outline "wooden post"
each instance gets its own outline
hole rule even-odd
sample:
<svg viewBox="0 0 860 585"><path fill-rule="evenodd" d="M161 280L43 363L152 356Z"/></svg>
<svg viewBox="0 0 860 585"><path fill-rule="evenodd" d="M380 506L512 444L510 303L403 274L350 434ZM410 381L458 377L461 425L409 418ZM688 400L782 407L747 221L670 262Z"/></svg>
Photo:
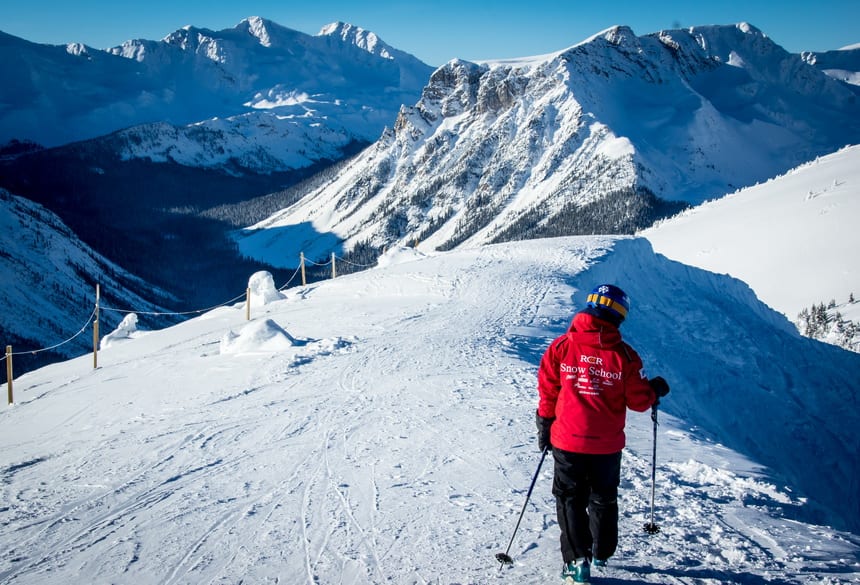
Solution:
<svg viewBox="0 0 860 585"><path fill-rule="evenodd" d="M302 282L302 286L306 286L305 262L303 252L301 252L300 255L300 263Z"/></svg>
<svg viewBox="0 0 860 585"><path fill-rule="evenodd" d="M249 286L246 290L246 321L250 321L250 306L251 304L250 293L251 291Z"/></svg>
<svg viewBox="0 0 860 585"><path fill-rule="evenodd" d="M7 345L6 350L7 374L8 398L8 404L13 404L13 380L12 347L11 345Z"/></svg>
<svg viewBox="0 0 860 585"><path fill-rule="evenodd" d="M100 285L96 284L95 317L93 327L93 366L96 370L98 366L98 356L99 334L99 312L100 290Z"/></svg>
<svg viewBox="0 0 860 585"><path fill-rule="evenodd" d="M331 255L332 273L332 279L335 279L336 277L335 255L333 251Z"/></svg>

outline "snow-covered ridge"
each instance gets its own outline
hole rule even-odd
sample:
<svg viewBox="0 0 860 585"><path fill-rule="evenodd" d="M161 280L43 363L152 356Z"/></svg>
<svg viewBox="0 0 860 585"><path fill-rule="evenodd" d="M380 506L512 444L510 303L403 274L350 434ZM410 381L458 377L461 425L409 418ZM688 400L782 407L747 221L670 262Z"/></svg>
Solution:
<svg viewBox="0 0 860 585"><path fill-rule="evenodd" d="M336 160L343 157L343 152L353 141L365 139L351 132L357 115L348 113L326 125L308 124L308 117L300 114L290 115L271 111L287 105L284 101L266 107L264 102L255 104L259 111L223 119L217 118L181 127L161 123L144 125L120 131L99 140L103 145L113 148L123 160L144 158L157 162L174 162L182 165L204 168L223 168L243 172L250 171L263 174L307 167L320 160ZM299 100L293 106L300 110L308 106L307 102Z"/></svg>
<svg viewBox="0 0 860 585"><path fill-rule="evenodd" d="M370 53L388 59L394 59L393 50L387 45L374 33L352 25L347 23L339 22L335 22L323 27L318 34L321 36L332 36L337 37L346 43L364 49Z"/></svg>
<svg viewBox="0 0 860 585"><path fill-rule="evenodd" d="M407 53L391 49L374 34L344 23L324 34L311 36L258 17L249 17L232 28L217 31L185 25L159 41L136 39L103 51L75 44L61 47L34 44L5 34L0 47L0 70L5 82L0 88L0 100L8 106L0 117L0 143L13 139L30 139L47 146L100 136L126 127L153 122L165 122L181 126L217 117L226 118L248 113L250 101L276 87L287 88L313 96L317 104L304 112L306 127L327 126L329 117L352 116L350 134L372 141L393 118L401 104L415 102L432 68Z"/></svg>
<svg viewBox="0 0 860 585"><path fill-rule="evenodd" d="M835 51L829 51L820 53L810 52L801 53L802 59L820 69L832 77L856 86L860 84L860 43Z"/></svg>

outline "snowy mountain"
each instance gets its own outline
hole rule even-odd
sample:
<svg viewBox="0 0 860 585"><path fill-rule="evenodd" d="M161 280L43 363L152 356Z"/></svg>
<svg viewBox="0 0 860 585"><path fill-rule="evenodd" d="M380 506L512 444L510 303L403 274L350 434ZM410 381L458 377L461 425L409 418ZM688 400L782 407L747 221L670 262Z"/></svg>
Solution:
<svg viewBox="0 0 860 585"><path fill-rule="evenodd" d="M804 52L800 55L806 62L820 69L832 77L856 86L860 85L860 44L838 50L822 52Z"/></svg>
<svg viewBox="0 0 860 585"><path fill-rule="evenodd" d="M354 128L368 125L360 121L355 121L349 114L326 116L325 125L318 120L310 124L307 117L287 117L266 112L257 112L225 118L217 118L178 128L165 122L132 127L94 140L103 149L110 149L118 154L122 160L144 159L160 163L170 162L190 167L224 169L238 175L250 173L269 174L311 167L317 163L342 159L357 146L362 146L368 141L362 136L357 136Z"/></svg>
<svg viewBox="0 0 860 585"><path fill-rule="evenodd" d="M49 366L15 380L15 407L0 409L0 539L9 545L0 554L0 581L11 585L77 583L457 583L556 583L561 565L549 463L544 465L511 549L516 565L500 570L493 556L506 548L540 457L535 443L536 369L542 350L567 324L597 281L617 281L631 294L632 310L621 330L642 355L650 375L663 374L673 386L661 409L657 438L655 518L662 532L649 537L641 529L650 516L652 427L648 414L630 413L620 492L620 548L594 583L716 583L845 584L860 580L858 487L857 378L860 356L798 336L790 322L760 302L742 281L670 261L641 238L578 237L529 241L429 254L393 248L373 270L286 291L286 298L254 305L248 322L242 305L217 310L162 331L152 331L106 348L95 371L88 356Z"/></svg>
<svg viewBox="0 0 860 585"><path fill-rule="evenodd" d="M375 247L418 241L429 250L533 237L583 233L628 233L680 208L666 200L695 204L772 177L813 158L860 140L860 103L853 87L831 78L794 55L788 53L751 25L742 24L667 31L637 38L629 28L615 27L559 53L528 59L478 64L455 60L435 71L416 106L403 108L393 129L358 157L338 179L314 191L293 206L256 225L239 240L244 253L270 259L295 257L299 251L322 258L339 242L348 250L363 244Z"/></svg>
<svg viewBox="0 0 860 585"><path fill-rule="evenodd" d="M852 296L860 295L860 275L852 251L860 249L860 235L855 225L860 215L860 146L853 146L793 169L784 175L697 207L642 232L658 252L678 261L714 272L728 274L749 284L761 300L794 321L800 312L820 303L828 304L834 300L844 318L860 323L860 304L848 302ZM785 267L780 271L762 269L768 266Z"/></svg>
<svg viewBox="0 0 860 585"><path fill-rule="evenodd" d="M314 160L354 141L368 142L376 139L386 124L390 124L402 103L414 103L433 68L405 53L389 47L373 33L342 22L326 26L314 37L257 17L250 17L232 29L214 31L187 26L158 41L134 40L104 51L76 44L61 46L38 45L0 32L0 72L5 80L0 90L0 142L28 139L49 146L105 135L120 129L143 124L162 124L131 132L124 153L128 156L166 157L189 147L189 139L203 134L195 125L217 117L205 129L225 131L224 137L237 136L239 141L253 141L264 133L297 156ZM138 141L135 132L150 138ZM218 161L201 161L212 166ZM258 124L270 129L257 130ZM270 156L277 148L268 148Z"/></svg>
<svg viewBox="0 0 860 585"><path fill-rule="evenodd" d="M0 290L0 305L4 306L0 318L0 339L14 351L24 353L17 361L18 373L44 362L41 358L69 358L92 350L92 334L74 337L90 320L95 306L96 283L105 302L117 305L138 307L140 311L163 311L155 302L171 302L168 295L110 262L87 246L55 215L39 205L0 189L0 275L4 284ZM124 316L108 313L99 316L102 328L113 328ZM51 347L50 356L29 355L25 352ZM69 343L61 343L70 338Z"/></svg>
<svg viewBox="0 0 860 585"><path fill-rule="evenodd" d="M0 187L36 202L57 214L82 240L108 259L168 290L178 299L180 309L206 307L234 296L252 263L255 269L275 269L240 257L225 232L235 226L197 215L210 208L240 202L289 187L374 141L395 118L402 103L415 103L433 68L387 45L373 33L348 24L334 22L313 37L253 16L231 29L214 31L186 26L160 41L135 40L105 51L79 45L57 46L39 45L0 33L0 141L16 139L0 149ZM54 148L40 150L31 143L37 141Z"/></svg>

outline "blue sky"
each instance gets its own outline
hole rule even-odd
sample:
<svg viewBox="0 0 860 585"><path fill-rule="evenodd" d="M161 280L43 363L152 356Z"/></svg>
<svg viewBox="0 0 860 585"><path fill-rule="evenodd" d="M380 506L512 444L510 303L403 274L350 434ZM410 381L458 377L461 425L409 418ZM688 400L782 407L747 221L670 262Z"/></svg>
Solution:
<svg viewBox="0 0 860 585"><path fill-rule="evenodd" d="M0 30L34 42L56 44L81 42L97 48L112 47L135 37L156 40L187 24L215 30L232 27L247 16L260 16L305 33L316 34L326 24L336 21L348 22L376 33L389 45L412 54L431 65L440 65L455 57L470 60L496 59L537 55L564 49L616 24L629 25L639 36L664 29L713 24L751 23L790 52L823 51L860 43L860 0L825 0L817 2L790 0L717 0L712 2L608 0L530 0L522 2L451 0L413 0L408 2L347 0L252 0L240 2L221 2L217 0L150 0L143 2L120 2L104 0L11 0L0 3Z"/></svg>

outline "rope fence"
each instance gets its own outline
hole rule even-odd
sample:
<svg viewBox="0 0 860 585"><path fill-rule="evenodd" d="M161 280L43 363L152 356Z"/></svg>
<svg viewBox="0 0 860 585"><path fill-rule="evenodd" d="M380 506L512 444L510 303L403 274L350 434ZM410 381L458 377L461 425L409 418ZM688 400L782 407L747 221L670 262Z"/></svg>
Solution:
<svg viewBox="0 0 860 585"><path fill-rule="evenodd" d="M180 316L197 315L234 304L244 297L246 310L246 320L250 320L251 291L248 287L243 294L238 295L227 301L207 308L186 311L174 312L142 311L100 306L100 285L97 284L95 305L92 312L86 321L75 334L65 340L50 346L31 350L14 352L11 345L6 345L6 353L0 359L0 363L6 362L8 398L8 404L13 404L13 356L32 355L52 351L72 342L84 333L88 327L93 326L93 368L97 369L98 365L99 327L99 311L105 311L124 314L135 314L151 316ZM307 286L307 281L305 268L307 264L317 267L323 267L331 265L331 279L336 278L336 260L351 266L361 268L369 268L377 265L356 263L343 258L339 258L333 253L328 261L320 263L307 259L301 252L299 266L286 282L276 290L282 291L288 288L297 277L301 274L301 286Z"/></svg>
<svg viewBox="0 0 860 585"><path fill-rule="evenodd" d="M302 269L301 266L295 270L293 274L287 281L285 284L278 288L279 291L282 291L286 289L291 283L295 277L299 274Z"/></svg>
<svg viewBox="0 0 860 585"><path fill-rule="evenodd" d="M339 258L340 261L346 264L357 267L364 268L368 268L373 267L376 265L374 264L363 264L352 262L348 260L341 258Z"/></svg>
<svg viewBox="0 0 860 585"><path fill-rule="evenodd" d="M63 341L48 347L31 350L7 353L7 356L33 355L44 352L51 351L69 343L84 333L88 326L93 323L94 318L96 314L96 309L94 308L93 312L87 320L87 322L73 335L69 338Z"/></svg>

